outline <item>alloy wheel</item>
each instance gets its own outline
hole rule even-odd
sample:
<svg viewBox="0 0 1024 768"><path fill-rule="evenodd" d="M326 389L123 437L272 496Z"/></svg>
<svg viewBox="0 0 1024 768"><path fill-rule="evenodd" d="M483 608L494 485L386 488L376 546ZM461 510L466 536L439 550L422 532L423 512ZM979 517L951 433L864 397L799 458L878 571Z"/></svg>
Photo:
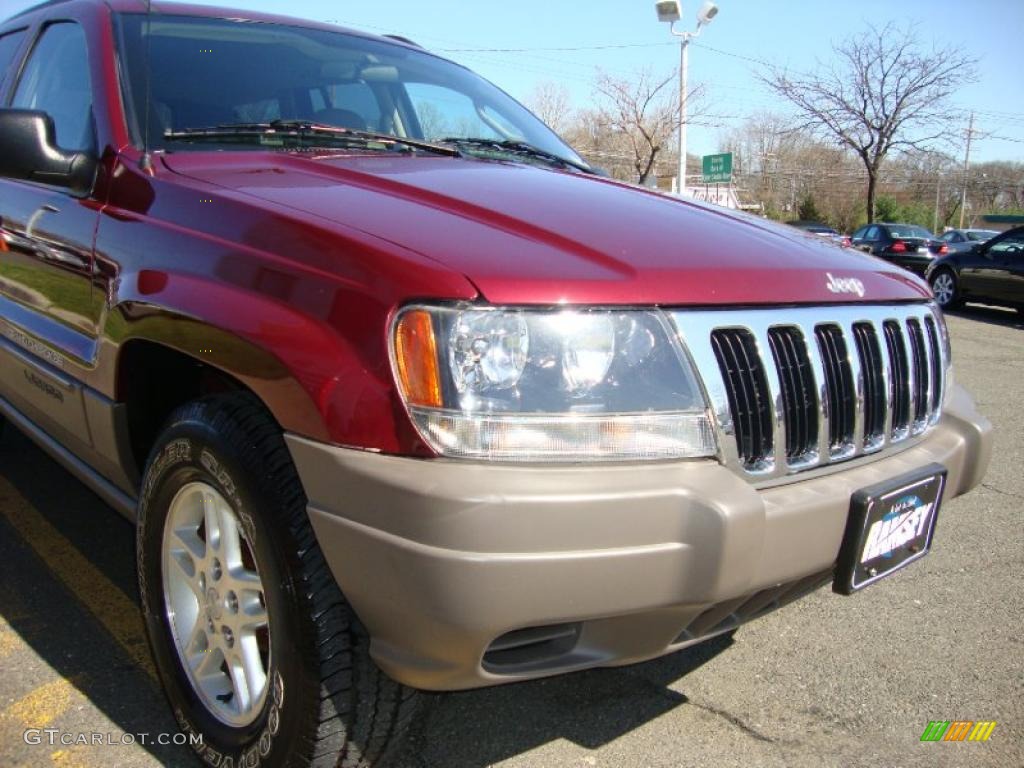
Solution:
<svg viewBox="0 0 1024 768"><path fill-rule="evenodd" d="M161 567L167 619L181 664L193 689L212 715L232 728L251 725L261 711L269 690L270 650L269 619L263 585L253 551L235 510L215 488L200 481L183 485L171 502L164 530Z"/></svg>
<svg viewBox="0 0 1024 768"><path fill-rule="evenodd" d="M955 285L952 277L948 272L943 272L935 278L932 284L933 292L936 299L940 306L946 306L952 302L955 292Z"/></svg>

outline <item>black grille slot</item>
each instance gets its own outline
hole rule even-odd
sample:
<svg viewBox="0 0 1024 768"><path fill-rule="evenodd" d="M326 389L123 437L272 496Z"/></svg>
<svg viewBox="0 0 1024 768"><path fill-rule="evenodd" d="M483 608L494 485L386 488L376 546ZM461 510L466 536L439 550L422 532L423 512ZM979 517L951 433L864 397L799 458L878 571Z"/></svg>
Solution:
<svg viewBox="0 0 1024 768"><path fill-rule="evenodd" d="M910 349L913 361L915 374L914 385L914 422L918 423L926 420L928 415L931 371L928 365L928 360L923 332L920 323L917 319L912 318L907 321L908 336L910 341Z"/></svg>
<svg viewBox="0 0 1024 768"><path fill-rule="evenodd" d="M770 456L773 449L773 439L769 391L764 370L753 335L748 331L737 329L720 329L712 332L711 341L724 381L734 424L739 456L747 466L754 465Z"/></svg>
<svg viewBox="0 0 1024 768"><path fill-rule="evenodd" d="M893 395L893 407L892 430L894 434L898 431L906 429L910 422L910 389L908 355L899 323L891 320L884 323L884 331L890 363L891 386Z"/></svg>
<svg viewBox="0 0 1024 768"><path fill-rule="evenodd" d="M822 358L830 420L829 435L830 446L833 450L852 443L854 431L856 400L853 378L846 343L840 328L834 325L822 325L814 329Z"/></svg>
<svg viewBox="0 0 1024 768"><path fill-rule="evenodd" d="M799 329L790 327L771 328L768 333L769 344L772 350L780 381L786 428L786 454L788 459L793 460L805 455L816 446L818 439L818 399L815 393L815 383L803 336Z"/></svg>
<svg viewBox="0 0 1024 768"><path fill-rule="evenodd" d="M941 405L940 399L942 395L941 389L942 375L942 363L939 337L934 320L930 317L925 317L925 323L930 351L931 389L929 407L931 413L938 411Z"/></svg>
<svg viewBox="0 0 1024 768"><path fill-rule="evenodd" d="M484 654L483 665L488 671L509 673L519 668L537 668L558 663L574 649L579 639L582 629L582 623L573 623L526 628L506 633L492 642Z"/></svg>
<svg viewBox="0 0 1024 768"><path fill-rule="evenodd" d="M858 323L852 326L864 383L864 436L865 442L876 440L883 436L887 403L884 374L885 367L878 339L873 326L868 323Z"/></svg>

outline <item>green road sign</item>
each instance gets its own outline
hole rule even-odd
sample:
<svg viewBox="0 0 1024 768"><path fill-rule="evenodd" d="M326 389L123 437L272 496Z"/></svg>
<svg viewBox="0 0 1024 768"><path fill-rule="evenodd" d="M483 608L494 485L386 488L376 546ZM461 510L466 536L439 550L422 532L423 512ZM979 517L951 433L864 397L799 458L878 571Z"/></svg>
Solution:
<svg viewBox="0 0 1024 768"><path fill-rule="evenodd" d="M703 156L703 175L702 182L706 184L715 183L731 183L733 153L723 153Z"/></svg>

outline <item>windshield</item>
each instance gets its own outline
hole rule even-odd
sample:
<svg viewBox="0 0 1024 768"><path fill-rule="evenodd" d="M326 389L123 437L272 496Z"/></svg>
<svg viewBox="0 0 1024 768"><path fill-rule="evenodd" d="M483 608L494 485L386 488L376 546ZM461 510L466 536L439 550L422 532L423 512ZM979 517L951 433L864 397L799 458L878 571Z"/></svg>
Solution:
<svg viewBox="0 0 1024 768"><path fill-rule="evenodd" d="M149 148L171 150L208 149L212 146L165 135L224 125L303 121L425 141L456 137L522 142L574 163L582 163L580 157L526 109L487 81L459 66L425 52L356 35L284 25L211 18L164 15L119 14L126 101L136 145L141 146L146 124L146 33L150 33L149 56L151 73L148 118ZM246 149L265 145L241 131L236 141L217 141L216 150Z"/></svg>
<svg viewBox="0 0 1024 768"><path fill-rule="evenodd" d="M934 234L921 227L910 225L892 225L888 227L891 237L895 238L928 239L932 239Z"/></svg>

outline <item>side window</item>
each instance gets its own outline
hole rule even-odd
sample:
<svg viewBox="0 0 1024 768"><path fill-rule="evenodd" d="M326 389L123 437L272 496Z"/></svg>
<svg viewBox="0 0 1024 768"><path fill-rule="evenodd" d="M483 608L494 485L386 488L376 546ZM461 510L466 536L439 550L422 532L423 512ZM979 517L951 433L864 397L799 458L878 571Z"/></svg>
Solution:
<svg viewBox="0 0 1024 768"><path fill-rule="evenodd" d="M1018 235L1009 237L994 244L989 248L989 253L995 255L1000 255L1005 256L1014 255L1019 257L1024 250L1024 235Z"/></svg>
<svg viewBox="0 0 1024 768"><path fill-rule="evenodd" d="M25 31L21 30L0 36L0 84L4 83L5 74L14 62L14 58L20 47L25 37Z"/></svg>
<svg viewBox="0 0 1024 768"><path fill-rule="evenodd" d="M869 228L864 236L864 239L870 241L874 241L879 239L880 231L877 226L871 226Z"/></svg>
<svg viewBox="0 0 1024 768"><path fill-rule="evenodd" d="M94 145L92 122L92 95L86 39L84 32L78 24L65 22L52 25L46 28L27 61L12 102L12 107L45 111L55 120L57 144L63 149L76 150L89 148Z"/></svg>
<svg viewBox="0 0 1024 768"><path fill-rule="evenodd" d="M857 230L852 234L851 239L854 240L858 240L863 238L867 228L866 227L862 227Z"/></svg>

